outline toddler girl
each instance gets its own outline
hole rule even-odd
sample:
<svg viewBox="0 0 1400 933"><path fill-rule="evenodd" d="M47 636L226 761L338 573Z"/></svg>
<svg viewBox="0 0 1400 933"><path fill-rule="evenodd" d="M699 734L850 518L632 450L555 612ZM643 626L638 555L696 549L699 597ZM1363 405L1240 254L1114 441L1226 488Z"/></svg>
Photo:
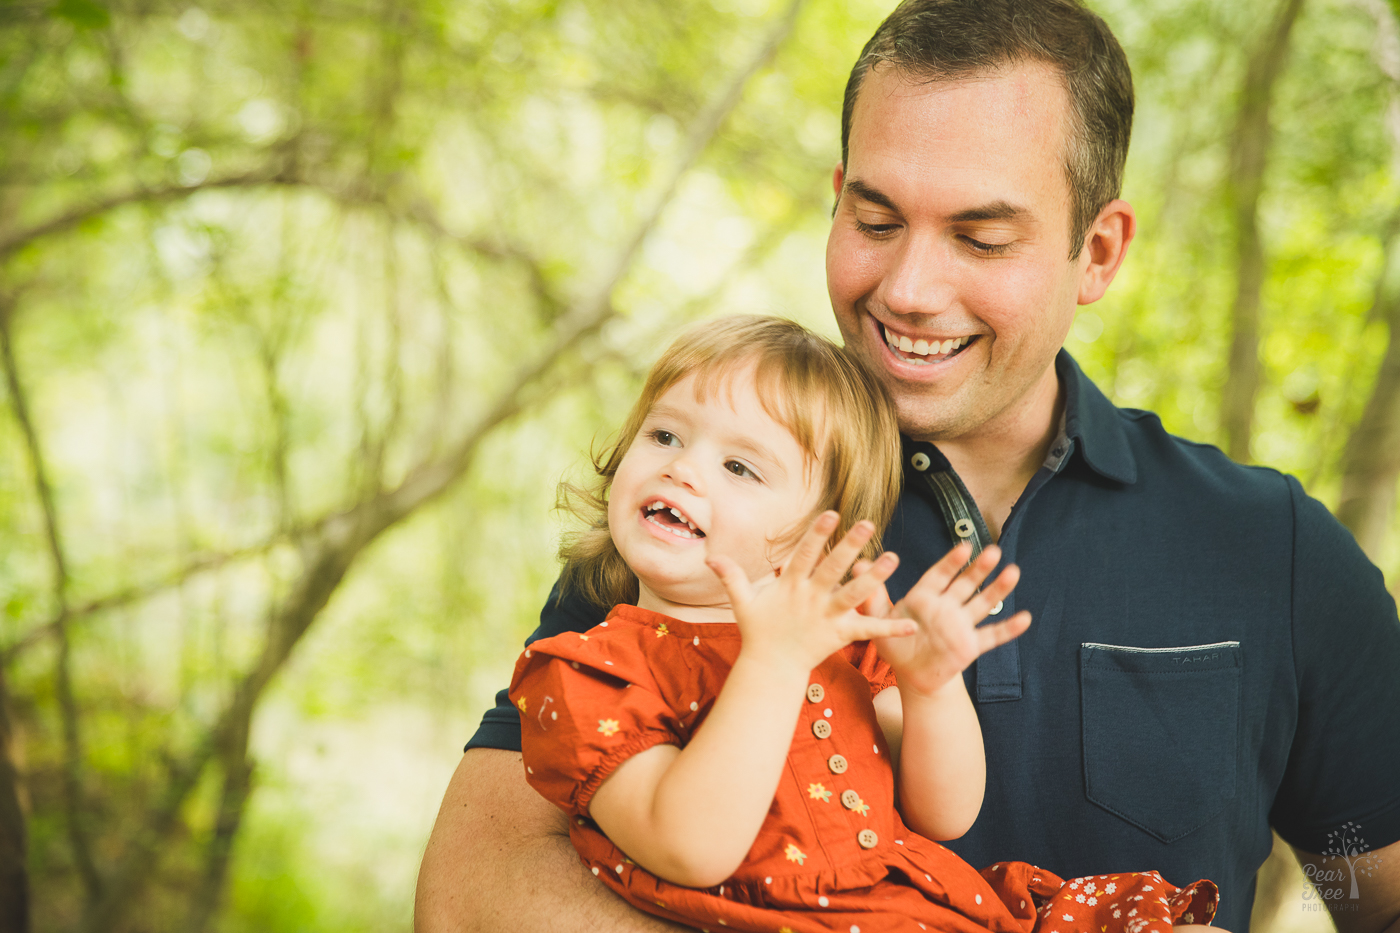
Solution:
<svg viewBox="0 0 1400 933"><path fill-rule="evenodd" d="M1028 613L985 627L976 626L1016 583L1014 566L983 585L999 557L993 546L970 563L963 545L932 567L899 605L890 607L882 586L897 564L895 554L878 554L875 534L892 513L900 482L897 424L885 389L839 348L786 320L739 317L704 323L682 335L658 361L614 446L598 461L598 488L582 494L591 527L564 547L564 585L614 610L597 628L534 642L517 663L510 694L520 711L527 781L570 816L573 843L588 868L639 909L694 927L773 932L926 930L1010 933L1166 933L1173 924L1208 923L1215 906L1215 885L1201 881L1182 892L1152 873L1095 876L1068 882L1026 863L999 863L979 873L933 839L953 839L969 829L981 805L985 767L980 729L960 672L979 655L1026 630Z"/></svg>

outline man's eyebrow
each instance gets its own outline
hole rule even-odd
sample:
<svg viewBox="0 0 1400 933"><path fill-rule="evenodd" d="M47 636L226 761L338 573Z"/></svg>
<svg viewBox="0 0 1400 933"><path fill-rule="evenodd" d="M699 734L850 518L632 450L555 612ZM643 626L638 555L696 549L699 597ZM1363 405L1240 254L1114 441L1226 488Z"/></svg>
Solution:
<svg viewBox="0 0 1400 933"><path fill-rule="evenodd" d="M847 178L844 184L844 189L861 199L898 213L898 209L892 200L887 195L858 179Z"/></svg>
<svg viewBox="0 0 1400 933"><path fill-rule="evenodd" d="M998 200L957 212L949 218L951 222L962 223L995 220L1023 220L1031 217L1033 212L1003 200ZM859 198L898 213L899 209L889 196L859 179L848 179L843 188Z"/></svg>
<svg viewBox="0 0 1400 933"><path fill-rule="evenodd" d="M950 220L955 223L995 220L1019 220L1028 218L1032 215L1029 210L1012 204L1003 200L999 200L957 212L951 216Z"/></svg>

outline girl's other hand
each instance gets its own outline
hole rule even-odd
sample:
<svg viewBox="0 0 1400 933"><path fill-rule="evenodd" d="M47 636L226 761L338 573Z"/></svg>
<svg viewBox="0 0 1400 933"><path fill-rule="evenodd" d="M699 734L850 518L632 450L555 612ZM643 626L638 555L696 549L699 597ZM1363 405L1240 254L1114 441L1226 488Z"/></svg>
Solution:
<svg viewBox="0 0 1400 933"><path fill-rule="evenodd" d="M888 617L894 608L883 581L881 581L872 593L855 608L863 615L879 617ZM861 576L872 567L874 562L863 558L856 561L852 568L851 573L853 577Z"/></svg>
<svg viewBox="0 0 1400 933"><path fill-rule="evenodd" d="M710 555L706 561L725 587L743 639L741 653L769 665L787 665L805 675L833 653L856 641L913 634L917 624L905 616L864 615L856 610L865 603L879 603L885 582L899 563L896 555L887 551L845 583L841 582L876 529L868 520L859 522L828 551L827 543L840 518L830 510L819 515L804 534L778 577L756 587L735 562L722 555Z"/></svg>
<svg viewBox="0 0 1400 933"><path fill-rule="evenodd" d="M960 544L929 569L902 600L892 608L891 617L911 618L918 623L913 638L885 638L876 645L882 657L892 666L902 690L931 697L982 654L1023 634L1030 625L1031 616L1026 610L987 626L978 625L1014 588L1019 578L1019 568L1009 564L995 580L978 590L997 564L1002 552L993 544L969 564L970 545Z"/></svg>

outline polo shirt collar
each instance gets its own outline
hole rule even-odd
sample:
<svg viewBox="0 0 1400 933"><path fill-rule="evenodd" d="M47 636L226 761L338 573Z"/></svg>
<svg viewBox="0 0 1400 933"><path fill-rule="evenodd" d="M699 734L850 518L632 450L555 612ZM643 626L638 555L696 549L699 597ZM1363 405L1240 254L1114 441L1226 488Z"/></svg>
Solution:
<svg viewBox="0 0 1400 933"><path fill-rule="evenodd" d="M1135 483L1137 476L1136 462L1123 427L1120 412L1082 371L1066 350L1060 349L1055 361L1057 377L1065 392L1065 404L1061 426L1061 437L1072 441L1088 466L1101 476L1123 484ZM901 434L906 464L916 454L923 453L927 458L924 469L950 470L950 465L936 445L912 440ZM1056 450L1047 455L1047 466L1057 473L1065 457L1055 458Z"/></svg>
<svg viewBox="0 0 1400 933"><path fill-rule="evenodd" d="M1055 362L1057 376L1065 392L1065 433L1076 445L1087 465L1102 476L1126 484L1135 483L1137 476L1136 463L1123 427L1120 412L1083 372L1066 350L1060 349Z"/></svg>

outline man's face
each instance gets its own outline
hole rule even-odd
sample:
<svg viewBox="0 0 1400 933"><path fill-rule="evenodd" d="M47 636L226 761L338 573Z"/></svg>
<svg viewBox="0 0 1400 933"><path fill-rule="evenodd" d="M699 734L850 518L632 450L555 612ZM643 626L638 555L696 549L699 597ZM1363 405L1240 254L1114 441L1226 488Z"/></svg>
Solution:
<svg viewBox="0 0 1400 933"><path fill-rule="evenodd" d="M1089 252L1069 261L1070 196L1062 165L1068 120L1068 99L1058 76L1045 65L1023 64L966 80L923 84L880 65L867 74L854 109L846 164L836 172L838 203L828 243L826 261L829 295L847 346L875 369L895 397L901 428L913 437L930 440L963 440L1025 429L1027 419L1048 421L1057 392L1052 362L1071 325Z"/></svg>

